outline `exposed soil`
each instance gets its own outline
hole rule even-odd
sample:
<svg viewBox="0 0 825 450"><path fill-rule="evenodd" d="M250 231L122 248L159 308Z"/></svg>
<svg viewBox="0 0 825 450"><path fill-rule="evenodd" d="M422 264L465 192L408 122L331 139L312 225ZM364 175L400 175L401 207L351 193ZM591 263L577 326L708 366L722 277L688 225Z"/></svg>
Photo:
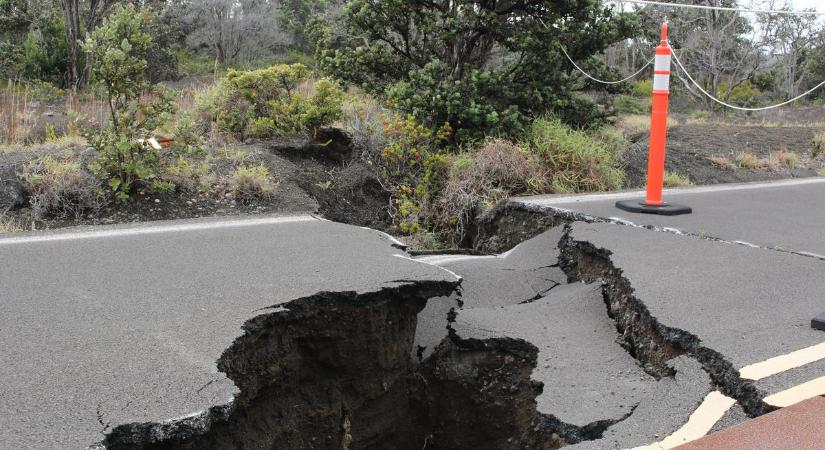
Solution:
<svg viewBox="0 0 825 450"><path fill-rule="evenodd" d="M666 170L686 176L695 184L699 185L816 176L818 170L825 167L825 157L812 158L811 151L812 139L819 129L811 127L778 126L774 127L746 126L727 124L674 125L668 132ZM724 157L734 163L739 152L750 153L761 159L769 158L770 154L779 151L791 151L798 154L799 162L796 168L781 167L765 169L724 168L709 159L713 157ZM631 146L624 156L627 187L644 187L647 169L648 137L644 136Z"/></svg>
<svg viewBox="0 0 825 450"><path fill-rule="evenodd" d="M7 148L0 155L0 173L3 194L0 198L0 216L23 228L49 229L77 225L91 225L246 214L277 213L318 213L331 220L383 230L390 230L392 222L388 212L389 197L372 171L359 159L353 157L348 137L339 130L332 129L323 131L313 138L301 137L285 140L232 145L232 153L244 155L242 163L248 165L265 164L278 184L271 196L250 202L242 202L218 188L205 192L177 192L162 194L139 190L125 203L109 203L97 211L87 211L81 216L33 218L26 197L19 201L20 182L13 177L14 172L19 172L23 165L42 156L70 157L85 166L94 158L94 151L75 143L59 145L47 144L34 147ZM227 158L214 158L210 164L214 173L229 173L241 162Z"/></svg>

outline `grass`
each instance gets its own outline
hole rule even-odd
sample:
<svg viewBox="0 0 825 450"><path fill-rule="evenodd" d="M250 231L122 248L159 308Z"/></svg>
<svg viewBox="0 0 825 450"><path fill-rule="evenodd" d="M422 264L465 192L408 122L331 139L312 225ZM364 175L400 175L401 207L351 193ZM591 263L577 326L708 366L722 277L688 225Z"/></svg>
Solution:
<svg viewBox="0 0 825 450"><path fill-rule="evenodd" d="M738 166L727 157L725 156L712 156L707 158L714 164L723 169L731 171L735 171Z"/></svg>
<svg viewBox="0 0 825 450"><path fill-rule="evenodd" d="M23 228L19 227L16 223L11 220L0 217L0 234L20 232L25 230Z"/></svg>
<svg viewBox="0 0 825 450"><path fill-rule="evenodd" d="M813 157L815 158L825 153L825 132L821 132L814 135L812 142L812 147L811 152Z"/></svg>
<svg viewBox="0 0 825 450"><path fill-rule="evenodd" d="M742 151L737 153L735 158L736 162L740 168L749 169L758 169L764 167L764 161L752 153Z"/></svg>
<svg viewBox="0 0 825 450"><path fill-rule="evenodd" d="M260 199L267 199L271 197L276 185L267 166L261 164L256 166L242 166L236 169L230 176L230 188L236 199L242 202L247 203Z"/></svg>
<svg viewBox="0 0 825 450"><path fill-rule="evenodd" d="M598 191L607 191L621 188L624 182L624 175L619 159L619 151L611 148L584 131L572 129L554 117L535 121L529 133L529 141L526 145L537 159L546 174L545 178L551 191L559 193Z"/></svg>
<svg viewBox="0 0 825 450"><path fill-rule="evenodd" d="M782 149L784 150L772 152L769 157L769 163L770 167L781 167L783 166L792 169L796 168L799 164L799 158L798 153Z"/></svg>
<svg viewBox="0 0 825 450"><path fill-rule="evenodd" d="M650 126L651 116L639 114L628 114L620 117L617 123L618 127L630 135L636 135L649 132ZM668 129L678 125L678 121L672 117L668 117L667 123Z"/></svg>
<svg viewBox="0 0 825 450"><path fill-rule="evenodd" d="M663 186L668 188L672 188L693 186L693 182L687 177L674 172L666 171L664 174L663 182Z"/></svg>
<svg viewBox="0 0 825 450"><path fill-rule="evenodd" d="M825 168L822 168L817 172L818 176L823 177L825 177Z"/></svg>

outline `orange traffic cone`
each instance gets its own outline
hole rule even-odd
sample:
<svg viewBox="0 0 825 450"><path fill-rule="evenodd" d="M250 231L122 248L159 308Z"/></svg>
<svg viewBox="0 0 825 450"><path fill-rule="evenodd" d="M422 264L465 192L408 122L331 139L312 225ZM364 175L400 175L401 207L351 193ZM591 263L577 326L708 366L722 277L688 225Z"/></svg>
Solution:
<svg viewBox="0 0 825 450"><path fill-rule="evenodd" d="M652 98L651 126L646 197L645 201L621 201L616 203L617 208L630 212L669 215L689 214L693 211L690 207L665 203L662 199L666 142L669 95L669 82L671 62L671 50L668 44L667 31L667 23L662 24L661 43L656 49Z"/></svg>

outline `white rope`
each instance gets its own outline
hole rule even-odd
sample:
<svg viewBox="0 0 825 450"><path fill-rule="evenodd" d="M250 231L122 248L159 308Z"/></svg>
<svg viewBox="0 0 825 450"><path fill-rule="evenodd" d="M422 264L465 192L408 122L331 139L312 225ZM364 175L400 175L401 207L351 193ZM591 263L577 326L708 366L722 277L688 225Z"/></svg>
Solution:
<svg viewBox="0 0 825 450"><path fill-rule="evenodd" d="M650 59L643 67L633 74L621 80L615 81L607 81L596 78L586 72L580 67L576 64L563 47L560 47L561 51L567 58L570 63L580 72L586 77L596 82L604 84L613 85L623 83L639 75L649 66L654 62L655 58Z"/></svg>
<svg viewBox="0 0 825 450"><path fill-rule="evenodd" d="M778 10L743 8L715 6L674 3L670 3L648 0L611 0L615 2L661 6L698 9L707 10L716 10L737 12L744 13L786 14L797 15L825 15L825 12L813 11L800 11Z"/></svg>
<svg viewBox="0 0 825 450"><path fill-rule="evenodd" d="M682 71L695 87L699 89L702 93L715 102L721 105L735 110L752 112L768 110L781 107L792 103L809 95L821 87L825 85L825 81L823 81L808 91L798 96L779 104L762 107L754 108L741 107L727 103L715 97L708 92L698 83L694 79L689 73L679 59L676 53L672 51L673 58ZM667 46L670 46L669 41Z"/></svg>

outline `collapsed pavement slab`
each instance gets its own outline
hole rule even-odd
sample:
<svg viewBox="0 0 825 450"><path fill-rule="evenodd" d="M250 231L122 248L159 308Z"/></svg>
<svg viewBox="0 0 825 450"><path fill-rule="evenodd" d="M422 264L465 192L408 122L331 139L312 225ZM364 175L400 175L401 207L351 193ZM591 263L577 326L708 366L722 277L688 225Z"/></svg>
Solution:
<svg viewBox="0 0 825 450"><path fill-rule="evenodd" d="M0 238L0 284L2 291L0 322L0 376L4 381L0 389L0 448L84 448L99 442L112 448L132 448L166 439L184 439L208 432L211 427L236 427L222 429L227 440L239 432L263 442L274 437L254 434L264 425L255 414L275 405L266 395L305 396L318 391L312 406L290 403L290 415L317 420L305 434L301 422L284 421L299 436L271 433L286 448L304 448L312 440L343 439L351 435L365 440L379 432L380 421L362 420L359 414L392 416L374 403L394 394L394 380L401 380L409 367L415 317L430 296L447 296L459 283L450 272L405 258L383 234L305 216L277 217L176 222L137 226L98 227ZM222 448L219 440L197 444L198 448ZM342 422L354 421L341 437ZM232 413L243 409L247 422Z"/></svg>
<svg viewBox="0 0 825 450"><path fill-rule="evenodd" d="M707 374L695 360L681 355L668 362L675 372L674 377L665 377L658 381L653 388L642 397L630 416L624 420L608 428L599 439L580 443L569 448L572 450L580 450L591 449L596 450L633 448L661 440L664 436L669 436L685 424L695 409L714 388Z"/></svg>
<svg viewBox="0 0 825 450"><path fill-rule="evenodd" d="M532 375L533 379L543 384L543 390L536 400L538 411L575 427L584 428L598 423L611 424L629 416L640 402L657 384L656 380L641 369L636 360L616 343L617 333L614 325L607 315L599 285L572 284L558 288L549 295L535 302L508 306L501 308L477 308L461 310L452 326L454 341L483 341L502 338L524 340L538 348L537 366Z"/></svg>
<svg viewBox="0 0 825 450"><path fill-rule="evenodd" d="M448 316L451 310L459 308L496 307L534 301L540 298L561 284L566 283L566 275L558 266L558 244L564 232L563 226L549 230L499 255L480 256L462 255L442 255L417 257L419 261L445 268L461 277L462 283L460 291L448 297L432 299L419 315L419 324L416 334L416 352L419 358L428 357L432 351L447 335Z"/></svg>
<svg viewBox="0 0 825 450"><path fill-rule="evenodd" d="M606 279L611 314L623 329L624 338L652 351L639 355L643 359L654 359L655 354L670 357L687 353L697 358L725 392L739 400L750 414L761 414L767 410L760 400L764 395L738 376L738 369L823 342L821 333L808 327L811 315L822 308L822 293L825 288L825 261L786 253L606 223L579 223L572 224L566 241L562 246L562 265L568 272L581 279ZM815 378L816 366L807 365L799 369L806 377Z"/></svg>
<svg viewBox="0 0 825 450"><path fill-rule="evenodd" d="M771 182L712 186L665 190L665 200L693 207L693 214L669 217L646 214L633 214L615 208L616 201L644 198L644 193L640 191L577 195L573 196L555 195L515 198L510 203L527 207L542 208L559 214L604 220L617 219L639 225L678 230L684 233L735 242L739 241L753 245L809 254L825 259L825 229L821 225L825 220L825 208L819 207L825 194L825 177Z"/></svg>

